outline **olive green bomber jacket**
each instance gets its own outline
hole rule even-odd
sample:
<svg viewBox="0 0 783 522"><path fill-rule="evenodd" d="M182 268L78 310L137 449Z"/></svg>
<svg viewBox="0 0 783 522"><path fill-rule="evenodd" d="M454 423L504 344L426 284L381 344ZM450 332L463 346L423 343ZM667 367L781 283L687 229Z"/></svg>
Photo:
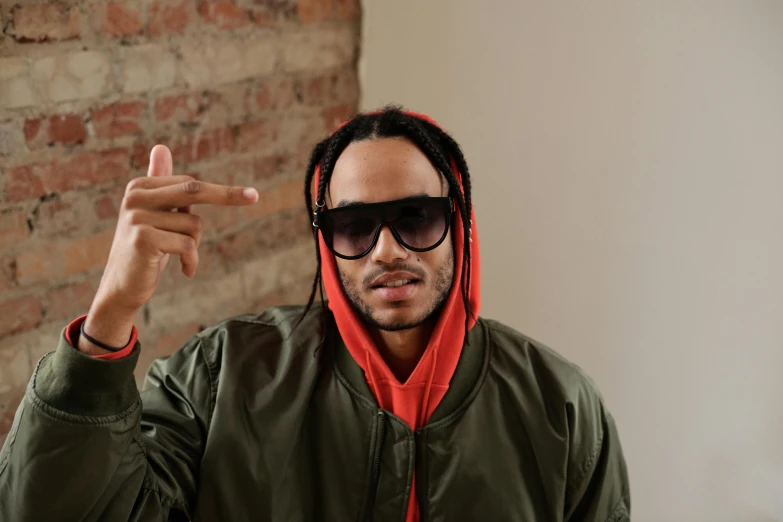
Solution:
<svg viewBox="0 0 783 522"><path fill-rule="evenodd" d="M227 521L404 521L410 494L417 495L423 521L630 521L630 496L626 467L614 422L593 383L576 367L546 347L495 321L480 319L469 335L448 391L427 425L415 432L390 412L379 409L360 370L332 326L323 345L317 308L292 332L302 307L279 307L229 319L194 336L175 354L152 364L142 394L137 393L132 373L141 347L137 344L131 356L115 361L95 360L72 348L62 336L59 347L39 361L0 455L0 521ZM410 491L414 471L417 490Z"/></svg>

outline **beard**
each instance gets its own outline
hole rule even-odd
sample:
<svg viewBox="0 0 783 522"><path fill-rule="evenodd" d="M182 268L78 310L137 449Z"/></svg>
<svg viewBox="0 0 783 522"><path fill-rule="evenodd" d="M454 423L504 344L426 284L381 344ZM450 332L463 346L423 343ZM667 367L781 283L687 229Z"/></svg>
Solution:
<svg viewBox="0 0 783 522"><path fill-rule="evenodd" d="M420 313L409 319L382 320L362 296L360 289L355 283L338 268L339 277L342 288L351 306L354 310L367 325L385 331L399 331L415 328L433 319L439 315L448 297L453 282L454 270L454 254L450 248L448 256L436 270L434 277L434 288L427 304ZM397 265L388 268L382 272L389 272L397 270L403 270L416 274L421 273L420 269L403 265ZM373 279L379 275L374 273ZM392 303L393 307L398 303Z"/></svg>

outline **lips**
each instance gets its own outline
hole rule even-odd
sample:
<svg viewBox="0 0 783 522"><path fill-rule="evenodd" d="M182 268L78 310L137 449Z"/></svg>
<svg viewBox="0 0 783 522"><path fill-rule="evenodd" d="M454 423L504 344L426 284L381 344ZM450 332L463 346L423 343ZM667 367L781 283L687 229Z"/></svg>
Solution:
<svg viewBox="0 0 783 522"><path fill-rule="evenodd" d="M373 288L377 288L386 287L384 288L401 286L408 283L415 283L420 279L409 272L395 271L383 275L375 279L370 286Z"/></svg>
<svg viewBox="0 0 783 522"><path fill-rule="evenodd" d="M414 282L410 282L397 286L379 286L372 289L373 293L382 300L391 303L397 303L411 299L416 293L420 285Z"/></svg>
<svg viewBox="0 0 783 522"><path fill-rule="evenodd" d="M395 281L390 282L380 285L378 286L380 287L393 288L402 286L413 282L413 280L397 280Z"/></svg>
<svg viewBox="0 0 783 522"><path fill-rule="evenodd" d="M408 300L414 296L419 286L420 278L407 271L397 271L384 274L373 281L371 285L372 292L382 300L388 302L399 302Z"/></svg>

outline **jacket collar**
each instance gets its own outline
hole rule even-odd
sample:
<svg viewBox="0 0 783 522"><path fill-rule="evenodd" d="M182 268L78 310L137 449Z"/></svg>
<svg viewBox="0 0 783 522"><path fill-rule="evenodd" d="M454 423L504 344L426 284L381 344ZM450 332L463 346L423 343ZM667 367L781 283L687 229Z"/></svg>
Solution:
<svg viewBox="0 0 783 522"><path fill-rule="evenodd" d="M447 417L461 406L468 398L486 372L489 351L487 340L488 336L486 326L480 318L468 333L467 342L463 345L457 365L448 390L430 418L428 426ZM373 396L366 379L363 371L352 357L341 337L332 316L329 323L330 336L329 343L333 350L336 368L342 375L353 390L365 399L377 407L377 402Z"/></svg>

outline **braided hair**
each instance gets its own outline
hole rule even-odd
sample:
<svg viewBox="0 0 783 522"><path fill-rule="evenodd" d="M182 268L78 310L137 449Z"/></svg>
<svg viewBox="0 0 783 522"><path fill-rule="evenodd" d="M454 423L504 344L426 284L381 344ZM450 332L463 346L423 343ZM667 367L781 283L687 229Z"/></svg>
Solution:
<svg viewBox="0 0 783 522"><path fill-rule="evenodd" d="M468 293L471 273L470 241L471 191L469 171L460 147L455 140L435 124L405 112L400 107L388 106L381 111L357 115L328 137L316 145L311 155L306 172L304 194L309 220L313 217L314 205L312 194L312 184L317 166L321 164L319 184L316 190L316 203L324 202L326 188L332 175L337 159L350 143L369 139L403 137L414 143L447 180L449 187L449 196L456 200L463 227L463 257L461 278L462 286L461 291L466 313L465 327L467 336L469 320L472 316ZM322 304L324 297L321 282L321 259L318 238L318 229L313 227L317 265L310 295L302 316L294 327L298 325L311 308L319 291ZM451 166L455 164L461 175L462 189ZM322 320L326 325L326 312L324 308Z"/></svg>

